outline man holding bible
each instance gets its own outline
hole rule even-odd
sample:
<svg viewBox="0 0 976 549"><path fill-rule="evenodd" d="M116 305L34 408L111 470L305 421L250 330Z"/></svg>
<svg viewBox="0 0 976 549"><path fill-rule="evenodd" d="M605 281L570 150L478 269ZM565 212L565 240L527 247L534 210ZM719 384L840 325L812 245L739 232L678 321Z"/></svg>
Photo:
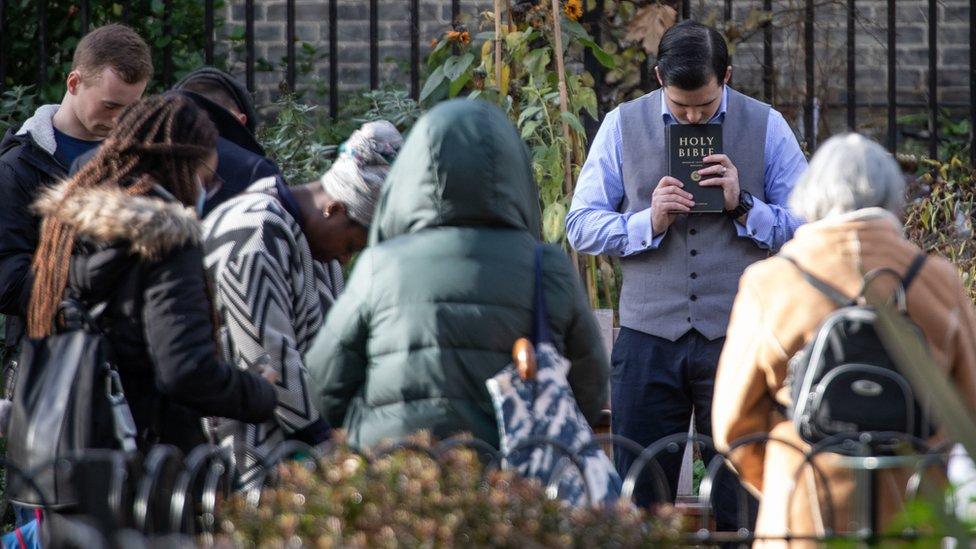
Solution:
<svg viewBox="0 0 976 549"><path fill-rule="evenodd" d="M606 115L581 172L566 223L570 244L581 253L619 255L624 278L619 309L621 329L612 352L611 400L613 432L645 446L672 434L686 432L693 413L698 433L711 436L711 403L715 372L739 278L747 266L775 252L803 222L786 209L787 198L807 162L789 126L779 112L728 87L732 72L727 46L722 36L713 28L686 19L662 35L655 72L662 88L620 106ZM668 126L682 124L720 124L722 153L705 156L694 185L721 188L723 204L712 213L692 213L696 198L685 188L693 185L669 176ZM734 484L727 478L720 480L714 500L719 529L736 529ZM680 451L658 459L670 483L671 497L675 495L681 457ZM636 457L618 446L614 453L618 472L625 475ZM638 482L637 502L646 505L654 500L649 481Z"/></svg>

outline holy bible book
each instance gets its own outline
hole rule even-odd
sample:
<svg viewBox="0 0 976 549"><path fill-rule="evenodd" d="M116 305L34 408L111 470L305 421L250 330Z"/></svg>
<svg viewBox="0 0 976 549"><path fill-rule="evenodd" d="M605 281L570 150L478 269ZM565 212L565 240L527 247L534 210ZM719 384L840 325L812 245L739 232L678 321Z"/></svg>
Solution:
<svg viewBox="0 0 976 549"><path fill-rule="evenodd" d="M704 187L699 185L700 180L718 177L714 175L701 176L696 172L706 166L702 158L714 154L722 154L722 124L673 124L666 127L666 134L669 154L668 161L668 174L685 184L683 189L693 195L695 205L691 211L697 213L724 212L724 195L721 187Z"/></svg>

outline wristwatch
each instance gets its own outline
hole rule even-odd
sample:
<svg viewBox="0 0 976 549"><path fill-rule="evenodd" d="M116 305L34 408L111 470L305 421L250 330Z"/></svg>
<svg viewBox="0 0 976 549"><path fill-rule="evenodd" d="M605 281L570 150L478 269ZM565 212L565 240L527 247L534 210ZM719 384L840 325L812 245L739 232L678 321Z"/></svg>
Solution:
<svg viewBox="0 0 976 549"><path fill-rule="evenodd" d="M739 201L737 206L731 210L725 210L725 214L731 218L736 219L748 213L752 208L754 204L753 196L747 191L741 189L739 196Z"/></svg>

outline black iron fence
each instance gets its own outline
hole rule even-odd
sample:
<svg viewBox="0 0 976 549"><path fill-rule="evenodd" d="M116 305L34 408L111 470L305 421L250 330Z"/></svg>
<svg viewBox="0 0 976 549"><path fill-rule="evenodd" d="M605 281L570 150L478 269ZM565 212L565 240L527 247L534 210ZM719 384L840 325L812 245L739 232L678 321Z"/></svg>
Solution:
<svg viewBox="0 0 976 549"><path fill-rule="evenodd" d="M938 52L938 0L927 0L927 31L928 43L927 102L898 102L896 59L898 48L895 0L886 1L887 27L887 100L883 103L859 101L856 74L856 0L847 0L846 21L846 98L839 106L846 108L846 122L849 129L856 129L858 107L885 108L887 115L887 145L892 151L898 146L899 126L897 116L899 107L926 109L928 116L928 149L930 156L936 157L940 139L938 122L940 108L949 107L968 109L971 143L976 121L976 0L969 1L969 34L970 48L969 75L970 97L968 103L939 103ZM811 149L815 147L814 137L816 90L814 29L817 24L815 0L804 0L803 44L805 93L803 105L803 132ZM333 118L339 113L339 71L338 0L328 0L329 106ZM402 0L409 4L409 89L414 98L418 97L422 75L420 39L420 0ZM34 3L36 21L37 83L42 86L46 82L50 45L47 27L48 19L47 0L38 0ZM245 0L243 8L244 26L244 71L247 85L253 92L258 61L255 52L255 0ZM380 85L379 0L369 0L369 86L374 89ZM296 83L296 17L295 0L286 0L286 82L292 90ZM763 99L773 101L774 58L773 25L767 22L762 33L762 81ZM0 0L0 92L5 78L11 32L17 24L6 17L8 0ZM215 0L204 0L205 14L202 31L205 35L204 61L213 65L215 58ZM173 53L171 45L166 45L163 52L162 81L167 87L173 83ZM78 15L83 33L90 25L91 0L78 0ZM593 22L603 15L604 0L596 0L596 7L584 16L584 21ZM592 58L586 60L586 66L601 82L604 68ZM121 0L121 21L128 22L132 15L131 0ZM163 0L163 20L168 21L172 14L172 0ZM461 1L451 0L452 19L457 21L461 13ZM724 19L731 20L734 12L732 0L724 0ZM690 15L691 0L680 1L681 15L686 18ZM772 11L772 0L762 0L764 10ZM971 161L976 165L976 147L970 146ZM175 32L171 27L165 27L165 33ZM177 29L181 34L195 29ZM598 25L594 25L594 33L599 34Z"/></svg>

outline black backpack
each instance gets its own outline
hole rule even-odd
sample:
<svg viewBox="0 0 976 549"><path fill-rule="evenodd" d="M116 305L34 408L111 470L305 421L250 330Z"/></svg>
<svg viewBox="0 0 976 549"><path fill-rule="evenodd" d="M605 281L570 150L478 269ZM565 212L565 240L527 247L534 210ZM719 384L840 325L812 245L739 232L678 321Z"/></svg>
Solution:
<svg viewBox="0 0 976 549"><path fill-rule="evenodd" d="M7 498L14 503L27 506L44 506L56 509L73 506L79 501L71 481L71 468L65 466L66 462L79 457L85 450L95 448L119 448L130 452L136 450L136 427L123 392L120 378L112 363L112 351L109 341L96 326L97 313L90 313L81 303L69 299L60 303L58 315L60 328L58 333L36 340L24 339L21 347L7 443L7 458L10 464L31 477L33 484L16 475L8 475Z"/></svg>
<svg viewBox="0 0 976 549"><path fill-rule="evenodd" d="M839 307L822 321L811 341L790 360L786 382L792 397L791 405L786 410L804 442L815 444L832 437L858 439L862 433L896 433L910 435L923 440L931 435L932 428L927 410L921 405L908 381L900 372L886 350L875 328L877 311L865 302L864 295L870 283L881 275L892 275L900 282L895 291L895 299L899 312L907 317L905 298L908 288L924 263L926 256L922 253L915 258L904 277L889 268L876 269L866 274L860 291L852 300L837 289L800 268L794 259L782 254L780 256L794 264L808 283L825 295ZM921 342L925 341L922 331L909 320Z"/></svg>

